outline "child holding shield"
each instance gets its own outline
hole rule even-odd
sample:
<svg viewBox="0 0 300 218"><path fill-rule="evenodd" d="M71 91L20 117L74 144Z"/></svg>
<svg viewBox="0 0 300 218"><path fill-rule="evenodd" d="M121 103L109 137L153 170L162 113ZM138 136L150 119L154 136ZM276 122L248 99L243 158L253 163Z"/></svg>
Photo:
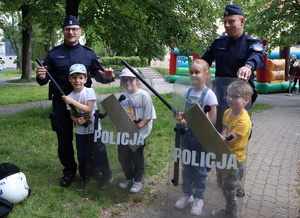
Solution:
<svg viewBox="0 0 300 218"><path fill-rule="evenodd" d="M190 78L193 86L186 90L183 97L186 99L185 111L197 103L204 111L204 107L207 105L211 107L211 110L206 114L213 125L216 121L216 107L218 103L216 96L212 90L206 86L206 82L210 75L209 66L206 61L201 59L197 59L191 64L190 69ZM189 202L193 202L191 210L191 215L200 215L202 211L204 195L204 192L206 187L207 167L195 166L191 164L182 164L183 167L182 172L182 177L183 181L182 188L183 196L179 198L175 204L176 209L184 209ZM187 125L186 121L183 118L180 112L176 119L181 125L186 130L185 134L181 136L181 149L187 149L192 152L196 152L198 160L200 158L201 152L205 152L205 151L199 142L196 137Z"/></svg>
<svg viewBox="0 0 300 218"><path fill-rule="evenodd" d="M142 186L142 178L144 174L144 156L143 152L146 145L146 137L150 134L152 127L153 119L156 119L156 113L150 95L145 91L138 87L140 81L128 68L124 68L121 72L120 76L122 85L126 90L120 96L124 95L126 99L120 102L120 103L129 116L135 124L139 131L139 134L143 134L144 143L137 150L133 152L128 145L118 145L118 156L119 162L125 175L125 179L119 184L119 187L124 189L130 187L130 193L137 193L141 190ZM133 68L134 71L138 73L137 69Z"/></svg>
<svg viewBox="0 0 300 218"><path fill-rule="evenodd" d="M230 108L225 111L223 116L222 123L222 131L220 135L231 151L232 153L236 155L237 160L240 164L240 167L234 171L234 172L227 176L222 175L222 173L217 171L217 176L218 184L222 189L226 202L225 208L212 214L219 217L231 217L233 218L238 217L237 212L237 190L240 185L240 181L243 176L244 172L244 164L246 157L246 148L250 134L251 134L252 124L248 113L245 107L251 99L253 94L253 91L250 85L246 81L240 80L239 81L235 81L230 84L227 89L227 102ZM233 139L227 141L226 137L232 135Z"/></svg>

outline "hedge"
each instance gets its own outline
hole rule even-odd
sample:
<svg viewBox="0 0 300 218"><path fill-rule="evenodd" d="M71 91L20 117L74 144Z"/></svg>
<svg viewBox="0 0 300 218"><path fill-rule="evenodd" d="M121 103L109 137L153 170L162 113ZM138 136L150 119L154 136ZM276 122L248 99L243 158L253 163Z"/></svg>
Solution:
<svg viewBox="0 0 300 218"><path fill-rule="evenodd" d="M121 62L121 60L125 60L128 64L134 67L148 67L148 60L145 58L141 58L136 56L132 57L123 57L118 56L114 57L102 57L101 56L100 61L103 66L120 65L124 66L125 67Z"/></svg>

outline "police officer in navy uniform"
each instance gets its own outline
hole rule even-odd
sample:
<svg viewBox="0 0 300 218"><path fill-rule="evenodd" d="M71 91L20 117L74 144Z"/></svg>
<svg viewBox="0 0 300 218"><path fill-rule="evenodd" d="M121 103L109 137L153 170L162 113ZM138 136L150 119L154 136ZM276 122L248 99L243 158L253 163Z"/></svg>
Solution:
<svg viewBox="0 0 300 218"><path fill-rule="evenodd" d="M43 67L38 67L36 71L36 81L41 85L48 84L49 78L46 73L46 69L52 76L66 95L67 95L74 89L68 79L70 66L76 63L84 64L89 73L94 76L95 80L102 83L109 83L114 81L114 74L112 68L103 69L99 60L91 48L84 46L79 43L79 38L82 32L79 21L77 20L75 16L69 15L63 21L62 30L64 38L64 43L51 49L45 59L43 63L46 68ZM49 97L52 98L52 104L53 110L50 116L52 128L57 134L58 144L58 155L62 165L64 166L63 172L63 176L60 181L60 185L65 187L70 185L76 174L77 166L74 156L73 142L73 123L71 119L65 103L62 99L61 94L56 87L49 82ZM85 86L90 88L92 83L90 76L89 76Z"/></svg>
<svg viewBox="0 0 300 218"><path fill-rule="evenodd" d="M254 76L254 72L263 66L264 47L261 41L257 38L249 36L244 33L244 28L245 20L243 10L236 5L230 4L226 6L224 17L224 25L227 35L220 36L215 39L201 58L207 61L211 65L214 60L216 63L216 74L215 72L216 80L214 85L216 88L216 93L220 107L227 98L221 93L223 88L219 88L217 87L223 83L221 77L233 77L242 79L248 81L255 91L255 85L253 81ZM218 131L221 131L221 118L218 112L218 117L216 127ZM253 97L252 102L254 102L256 97ZM225 109L218 108L221 112Z"/></svg>

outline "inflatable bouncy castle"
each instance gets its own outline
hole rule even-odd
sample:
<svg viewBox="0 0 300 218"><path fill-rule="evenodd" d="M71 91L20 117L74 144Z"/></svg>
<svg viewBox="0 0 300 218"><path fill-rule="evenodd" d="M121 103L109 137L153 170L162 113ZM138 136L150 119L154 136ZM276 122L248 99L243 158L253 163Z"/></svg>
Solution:
<svg viewBox="0 0 300 218"><path fill-rule="evenodd" d="M189 67L192 61L199 58L196 54L192 54L192 52L189 57L181 55L179 51L175 46L170 52L170 59L169 74L167 80L168 82L173 83L177 80L176 79L182 76L186 76L187 77L187 81L189 81ZM210 69L210 73L213 78L215 74L215 71L214 64L213 64Z"/></svg>
<svg viewBox="0 0 300 218"><path fill-rule="evenodd" d="M258 93L264 94L276 92L285 92L288 90L289 86L289 82L285 82L285 59L276 59L272 60L268 59L269 60L264 61L264 66L257 71L256 74L256 88L258 91Z"/></svg>
<svg viewBox="0 0 300 218"><path fill-rule="evenodd" d="M263 94L279 92L288 92L290 84L288 80L285 75L285 67L286 59L279 59L280 53L279 51L273 51L269 54L265 54L264 59L263 67L255 72L256 77L254 81L255 82L258 93ZM170 52L170 61L169 74L167 78L167 82L174 83L176 79L182 76L186 76L186 83L189 83L189 66L193 60L199 58L196 54L192 54L188 57L181 55L178 49L175 46ZM210 73L213 81L215 74L215 64L214 62L210 68ZM300 50L293 50L289 52L296 55L300 59ZM266 46L267 42L266 40L263 40L264 46Z"/></svg>
<svg viewBox="0 0 300 218"><path fill-rule="evenodd" d="M286 74L285 72L286 68L285 64L287 63L286 59L279 59L280 55L280 51L273 51L269 54L265 54L264 59L263 67L260 68L256 73L256 88L258 91L258 93L264 94L278 92L288 92L290 84L289 78L286 78ZM300 57L300 50L291 50L290 53L291 55L294 54L298 57ZM268 41L265 38L263 41L265 47Z"/></svg>

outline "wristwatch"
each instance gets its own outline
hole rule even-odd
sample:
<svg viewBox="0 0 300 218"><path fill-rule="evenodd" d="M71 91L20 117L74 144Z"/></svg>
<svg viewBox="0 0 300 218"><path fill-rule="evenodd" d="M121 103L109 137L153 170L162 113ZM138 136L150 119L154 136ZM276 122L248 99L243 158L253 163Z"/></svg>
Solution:
<svg viewBox="0 0 300 218"><path fill-rule="evenodd" d="M248 69L252 70L252 66L248 64L246 64L243 66L250 68Z"/></svg>

